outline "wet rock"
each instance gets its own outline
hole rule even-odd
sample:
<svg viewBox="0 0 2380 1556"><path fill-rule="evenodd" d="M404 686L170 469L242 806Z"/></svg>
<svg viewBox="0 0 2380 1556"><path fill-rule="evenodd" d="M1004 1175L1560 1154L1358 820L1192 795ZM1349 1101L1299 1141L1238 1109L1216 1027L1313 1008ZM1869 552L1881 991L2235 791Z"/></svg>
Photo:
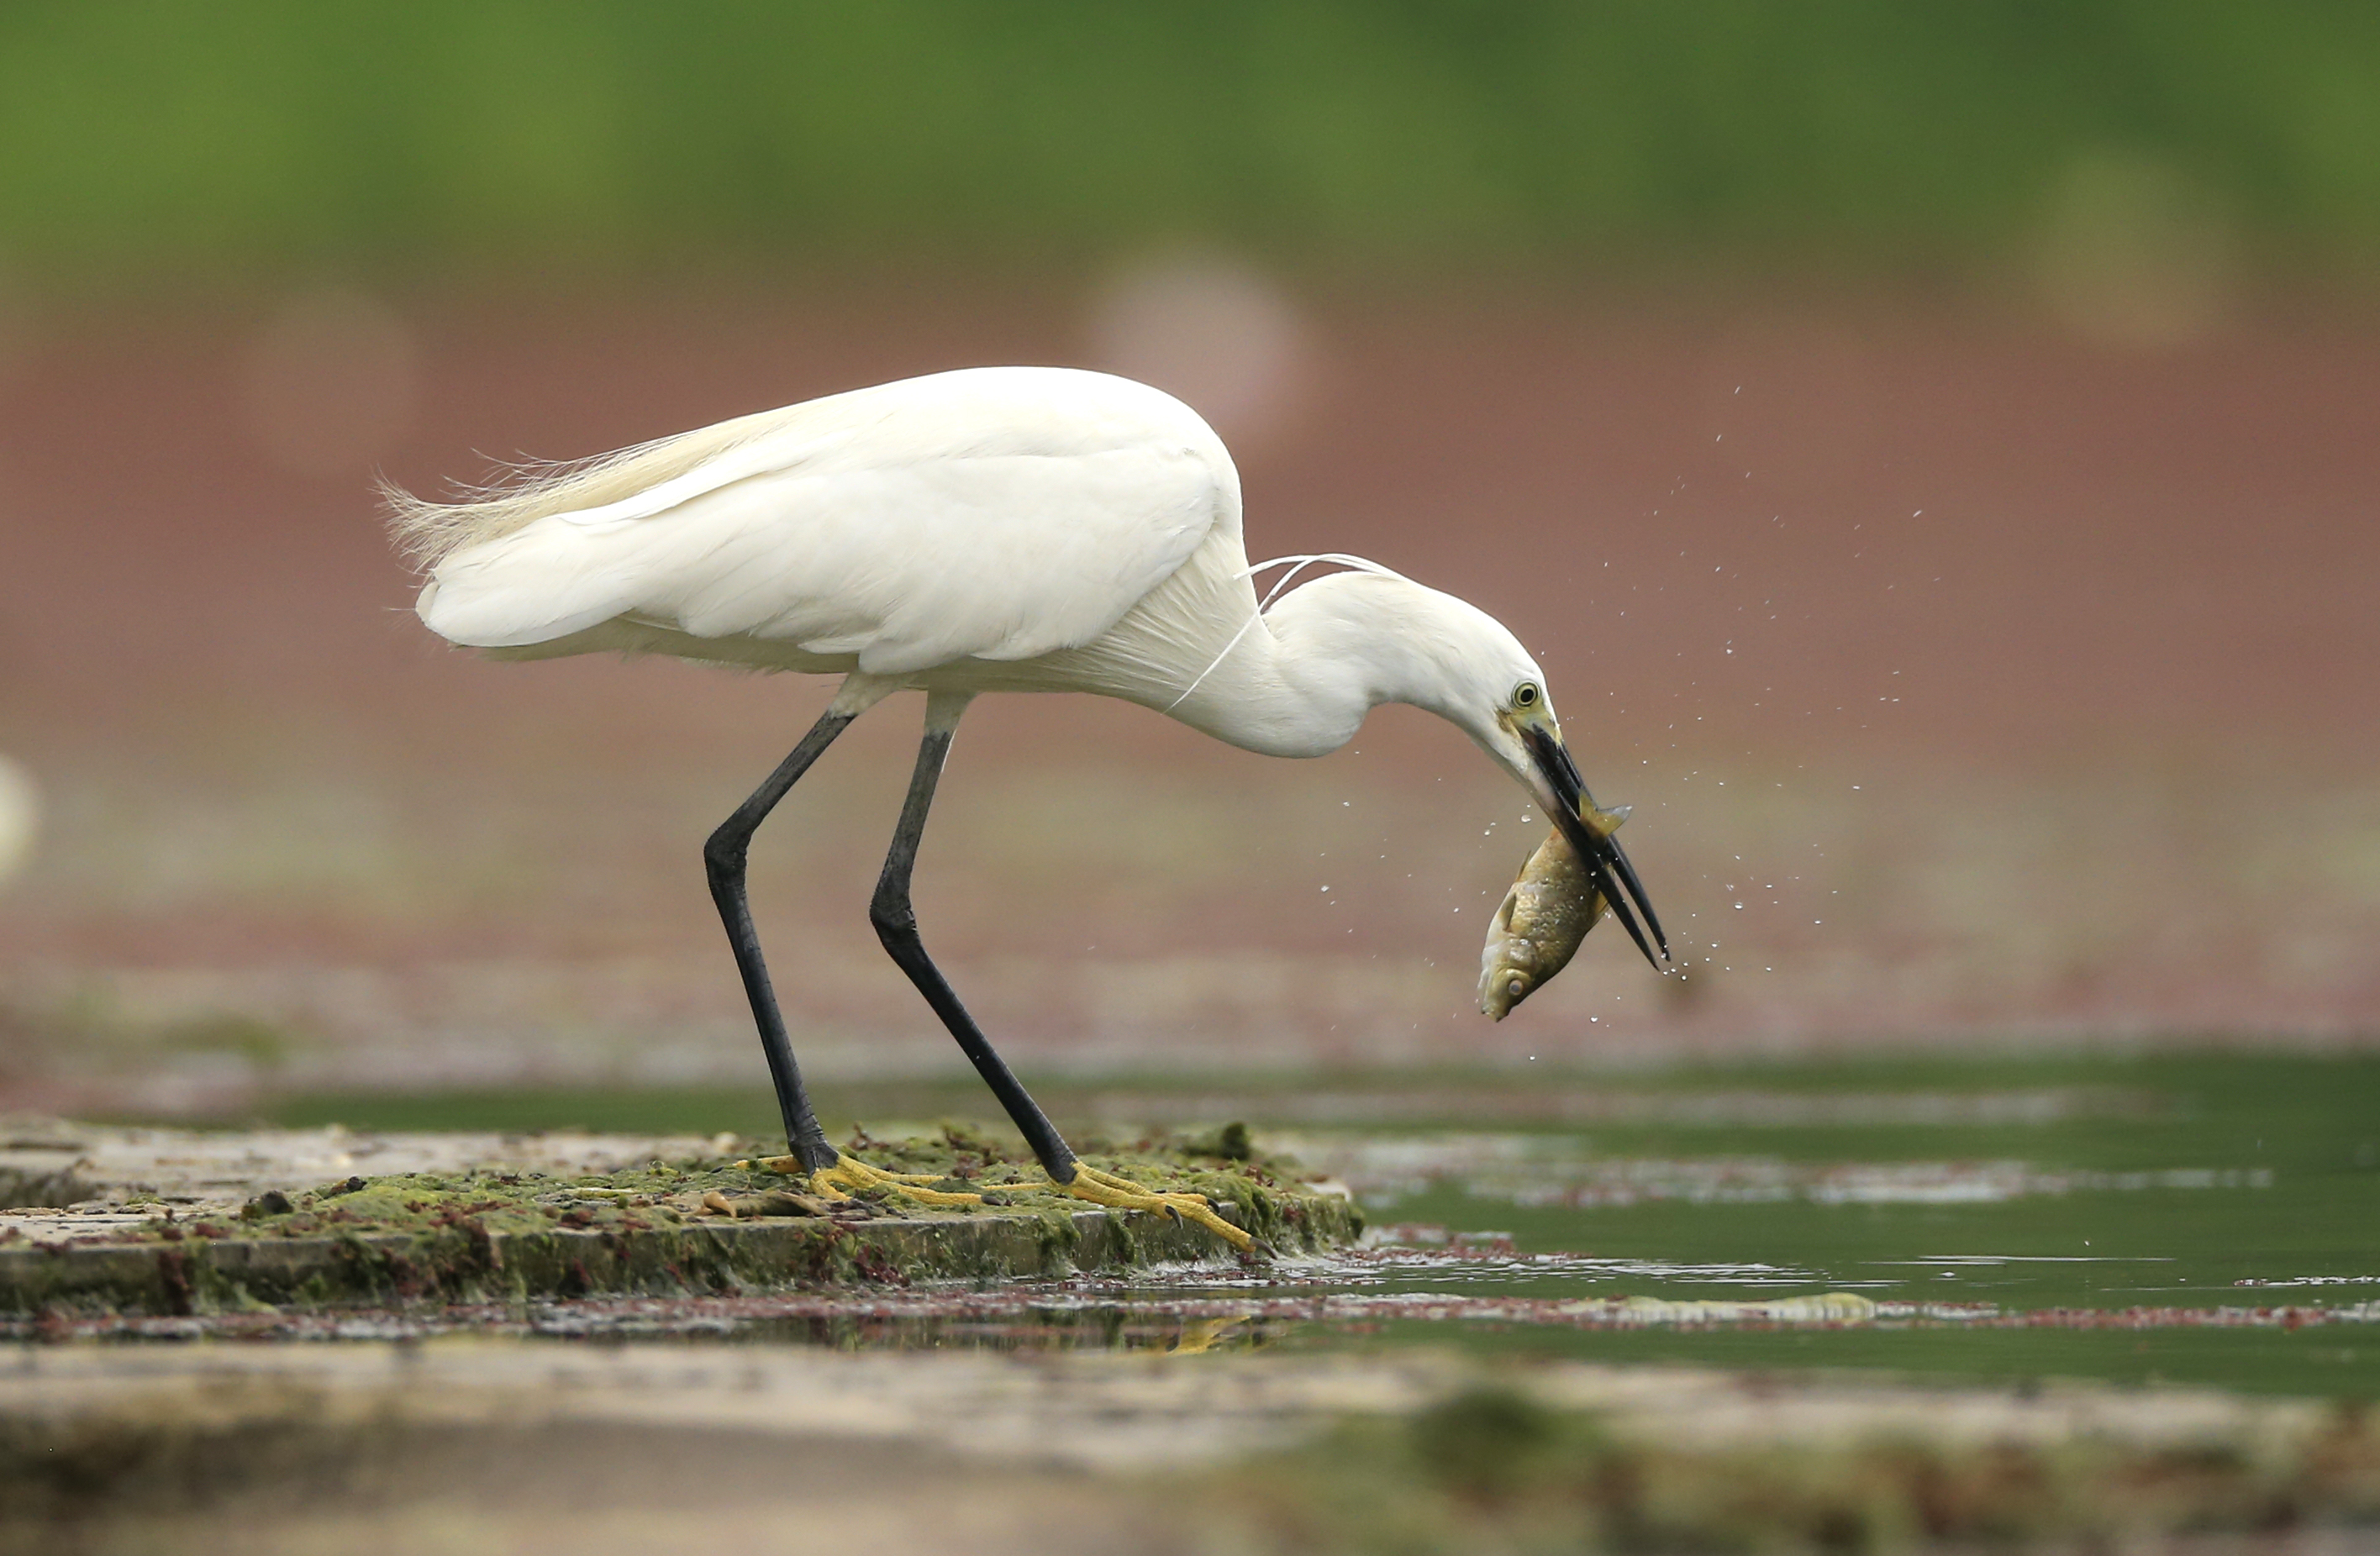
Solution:
<svg viewBox="0 0 2380 1556"><path fill-rule="evenodd" d="M934 1184L991 1190L997 1203L933 1206L880 1188L846 1200L804 1193L767 1163L613 1152L636 1164L607 1171L552 1171L482 1159L456 1170L346 1176L308 1191L265 1188L239 1199L193 1193L181 1184L141 1202L0 1212L0 1313L211 1314L256 1309L499 1302L600 1294L699 1295L950 1279L990 1281L1234 1257L1212 1232L1162 1216L1099 1210L1058 1193L1025 1164L1000 1160L978 1140L945 1138L870 1141L876 1162ZM1279 1161L1222 1169L1186 1143L1146 1142L1133 1152L1088 1158L1153 1188L1202 1194L1227 1218L1284 1252L1318 1250L1353 1241L1362 1219L1349 1200L1294 1187L1294 1167ZM977 1177L956 1176L963 1150Z"/></svg>

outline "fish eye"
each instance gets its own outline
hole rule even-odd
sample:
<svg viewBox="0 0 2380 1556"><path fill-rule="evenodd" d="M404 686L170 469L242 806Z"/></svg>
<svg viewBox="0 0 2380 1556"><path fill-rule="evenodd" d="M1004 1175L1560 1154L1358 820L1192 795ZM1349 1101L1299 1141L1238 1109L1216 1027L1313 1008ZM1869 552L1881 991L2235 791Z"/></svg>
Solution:
<svg viewBox="0 0 2380 1556"><path fill-rule="evenodd" d="M1525 980L1516 976L1510 981L1507 987L1508 995L1517 1000L1528 991Z"/></svg>
<svg viewBox="0 0 2380 1556"><path fill-rule="evenodd" d="M1515 708L1525 709L1536 706L1543 695L1538 686L1533 682L1524 681L1517 685L1512 694L1512 704Z"/></svg>

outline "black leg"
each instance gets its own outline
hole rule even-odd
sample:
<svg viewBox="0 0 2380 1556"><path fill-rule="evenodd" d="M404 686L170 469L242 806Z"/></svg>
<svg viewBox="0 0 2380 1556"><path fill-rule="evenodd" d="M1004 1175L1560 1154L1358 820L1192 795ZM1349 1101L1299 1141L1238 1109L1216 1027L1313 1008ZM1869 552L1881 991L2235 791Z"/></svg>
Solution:
<svg viewBox="0 0 2380 1556"><path fill-rule="evenodd" d="M976 1067L1054 1182L1069 1185L1076 1176L1076 1159L1070 1148L982 1033L924 949L911 902L910 885L917 851L955 727L955 709L943 718L937 704L929 702L928 725L905 806L871 904L870 918L882 945L930 1006Z"/></svg>
<svg viewBox="0 0 2380 1556"><path fill-rule="evenodd" d="M751 836L782 798L856 715L829 710L761 785L705 842L704 857L711 894L721 914L749 1000L775 1087L791 1151L812 1173L833 1164L839 1154L827 1140L808 1099L757 939L746 891L747 857Z"/></svg>

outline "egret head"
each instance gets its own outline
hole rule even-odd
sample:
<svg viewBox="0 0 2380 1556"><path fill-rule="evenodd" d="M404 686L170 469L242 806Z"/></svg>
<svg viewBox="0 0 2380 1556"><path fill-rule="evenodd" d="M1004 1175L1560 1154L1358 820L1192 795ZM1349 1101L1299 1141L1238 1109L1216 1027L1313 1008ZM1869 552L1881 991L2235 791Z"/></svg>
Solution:
<svg viewBox="0 0 2380 1556"><path fill-rule="evenodd" d="M1659 971L1668 955L1665 934L1630 861L1610 830L1610 818L1598 811L1562 734L1542 671L1508 628L1464 602L1440 595L1429 654L1440 682L1433 696L1412 698L1455 723L1534 796L1584 862L1589 878L1647 959Z"/></svg>
<svg viewBox="0 0 2380 1556"><path fill-rule="evenodd" d="M1632 865L1615 839L1588 821L1594 803L1562 735L1541 669L1507 628L1469 603L1380 569L1327 575L1289 593L1266 617L1297 676L1318 688L1309 705L1330 710L1316 725L1321 732L1312 746L1279 746L1287 754L1310 754L1335 748L1352 734L1366 709L1386 702L1407 703L1438 714L1459 727L1536 798L1584 862L1590 880L1643 953L1658 969L1667 955L1666 939Z"/></svg>
<svg viewBox="0 0 2380 1556"><path fill-rule="evenodd" d="M1631 862L1611 832L1612 818L1598 810L1569 750L1540 674L1531 663L1525 670L1515 670L1487 718L1459 719L1480 745L1534 795L1585 864L1587 876L1657 971L1669 954L1664 932Z"/></svg>

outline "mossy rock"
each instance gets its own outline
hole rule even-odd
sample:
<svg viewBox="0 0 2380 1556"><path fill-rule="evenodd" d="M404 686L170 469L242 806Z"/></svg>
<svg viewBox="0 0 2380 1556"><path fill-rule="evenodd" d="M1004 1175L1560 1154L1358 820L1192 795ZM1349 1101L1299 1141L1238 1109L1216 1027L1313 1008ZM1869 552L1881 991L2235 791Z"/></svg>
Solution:
<svg viewBox="0 0 2380 1556"><path fill-rule="evenodd" d="M154 1219L139 1230L61 1242L0 1246L0 1310L21 1315L51 1310L183 1314L285 1307L507 1301L605 1294L711 1295L855 1285L1026 1278L1236 1257L1212 1232L1158 1214L1101 1211L1052 1192L1038 1167L961 1127L929 1137L852 1140L852 1153L890 1171L932 1175L944 1188L986 1193L988 1204L929 1208L884 1189L831 1206L798 1191L808 1186L756 1160L661 1163L601 1176L488 1171L351 1178L295 1195L261 1194L236 1214ZM1353 1203L1298 1186L1293 1164L1248 1150L1244 1130L1216 1138L1146 1140L1124 1151L1090 1141L1084 1161L1155 1188L1202 1193L1229 1219L1280 1252L1318 1250L1351 1240L1362 1228Z"/></svg>

